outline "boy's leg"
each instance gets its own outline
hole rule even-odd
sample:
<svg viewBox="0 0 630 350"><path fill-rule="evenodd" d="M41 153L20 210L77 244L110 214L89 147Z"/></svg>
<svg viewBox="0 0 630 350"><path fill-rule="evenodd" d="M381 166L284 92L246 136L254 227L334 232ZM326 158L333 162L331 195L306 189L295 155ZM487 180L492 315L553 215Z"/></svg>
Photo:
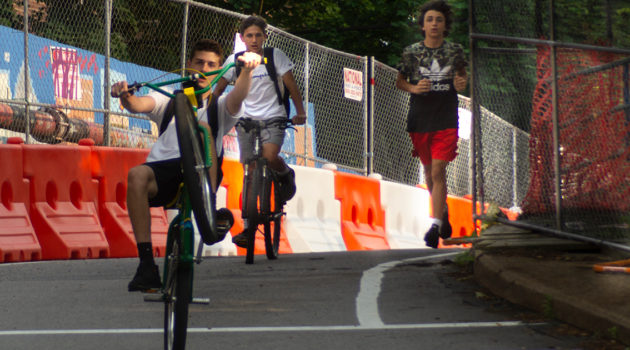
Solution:
<svg viewBox="0 0 630 350"><path fill-rule="evenodd" d="M280 191L283 201L285 202L291 199L296 194L295 175L294 170L287 166L283 159L278 155L282 146L274 143L265 143L263 146L263 155L267 160L270 168L274 170L278 174L278 178L280 185Z"/></svg>
<svg viewBox="0 0 630 350"><path fill-rule="evenodd" d="M128 291L142 291L161 287L158 269L154 262L153 255L150 231L151 219L149 205L149 198L153 196L157 193L157 184L155 180L155 176L151 168L145 165L141 165L130 169L128 176L128 181L127 202L128 212L137 244L138 254L140 259L140 263L134 276L128 287Z"/></svg>

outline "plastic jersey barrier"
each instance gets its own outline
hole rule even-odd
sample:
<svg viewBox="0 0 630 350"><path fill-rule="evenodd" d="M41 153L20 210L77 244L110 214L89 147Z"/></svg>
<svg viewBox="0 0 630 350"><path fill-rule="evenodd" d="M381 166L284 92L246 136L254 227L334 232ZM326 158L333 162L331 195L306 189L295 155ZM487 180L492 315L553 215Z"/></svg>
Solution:
<svg viewBox="0 0 630 350"><path fill-rule="evenodd" d="M335 171L335 198L341 201L341 224L342 234L347 250L363 250L390 249L386 236L384 224L384 213L381 207L380 190L380 185L379 180L368 178L362 176Z"/></svg>
<svg viewBox="0 0 630 350"><path fill-rule="evenodd" d="M414 187L387 181L380 181L381 199L381 204L385 212L385 226L387 230L387 239L391 248L396 249L404 249L425 248L427 247L424 241L424 233L431 227L430 206L430 196L428 191L424 188Z"/></svg>
<svg viewBox="0 0 630 350"><path fill-rule="evenodd" d="M23 145L24 162L23 167L24 175L30 182L30 216L36 233L42 248L42 259L104 258L109 256L109 245L99 220L96 205L96 185L91 176L91 151L89 147L75 146Z"/></svg>
<svg viewBox="0 0 630 350"><path fill-rule="evenodd" d="M9 144L0 145L0 165L0 262L12 262L37 260L41 259L41 247L31 222L27 208L29 203L29 183L23 177L22 170L23 166L22 138L9 138Z"/></svg>
<svg viewBox="0 0 630 350"><path fill-rule="evenodd" d="M135 166L144 163L148 154L149 149L139 149L104 147L92 146L91 162L92 176L98 183L98 206L99 216L104 231L110 246L110 256L118 258L137 256L137 247L127 209L127 176L130 169ZM162 207L150 208L151 222L151 237L155 256L164 256L166 247L166 239L169 222ZM82 139L79 144L87 144Z"/></svg>
<svg viewBox="0 0 630 350"><path fill-rule="evenodd" d="M341 232L341 203L335 199L335 176L333 171L329 170L297 166L293 166L296 176L296 184L297 190L294 198L285 205L286 214L285 226L287 233L287 237L294 252L310 252L345 251L346 247Z"/></svg>

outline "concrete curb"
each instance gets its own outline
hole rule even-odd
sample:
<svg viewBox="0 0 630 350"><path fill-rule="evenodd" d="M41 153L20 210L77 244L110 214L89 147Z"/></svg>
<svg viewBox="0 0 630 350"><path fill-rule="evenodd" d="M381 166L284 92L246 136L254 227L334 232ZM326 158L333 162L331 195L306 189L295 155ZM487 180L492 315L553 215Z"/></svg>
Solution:
<svg viewBox="0 0 630 350"><path fill-rule="evenodd" d="M478 283L497 295L514 303L539 312L546 317L550 316L583 329L598 332L604 336L612 336L625 344L630 344L630 319L626 302L621 306L613 301L620 298L619 293L627 295L630 290L630 277L618 274L612 275L599 274L588 269L588 264L583 262L545 261L529 257L491 253L476 250L474 266L474 275ZM562 276L574 281L568 284L563 281Z"/></svg>

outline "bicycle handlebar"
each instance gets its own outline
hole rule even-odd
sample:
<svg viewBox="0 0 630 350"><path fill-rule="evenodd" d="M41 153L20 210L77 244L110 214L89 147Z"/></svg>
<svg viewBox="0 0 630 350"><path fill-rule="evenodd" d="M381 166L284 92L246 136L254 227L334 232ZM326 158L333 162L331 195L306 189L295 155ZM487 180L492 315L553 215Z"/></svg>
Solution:
<svg viewBox="0 0 630 350"><path fill-rule="evenodd" d="M196 73L183 77L162 82L155 83L147 82L135 82L128 86L127 92L133 95L137 91L143 87L148 87L165 95L173 99L173 94L165 90L161 89L161 87L177 83L196 81L200 78L217 74L216 76L207 87L195 91L195 95L203 94L216 84L221 77L231 68L237 66L242 66L245 64L241 61L236 61L225 66L220 69L204 73ZM111 92L111 97L118 98L122 95Z"/></svg>
<svg viewBox="0 0 630 350"><path fill-rule="evenodd" d="M287 117L282 117L274 118L266 120L259 120L247 117L238 119L236 125L242 126L245 130L247 132L254 129L259 130L269 126L278 125L282 129L290 128L295 125L292 119Z"/></svg>

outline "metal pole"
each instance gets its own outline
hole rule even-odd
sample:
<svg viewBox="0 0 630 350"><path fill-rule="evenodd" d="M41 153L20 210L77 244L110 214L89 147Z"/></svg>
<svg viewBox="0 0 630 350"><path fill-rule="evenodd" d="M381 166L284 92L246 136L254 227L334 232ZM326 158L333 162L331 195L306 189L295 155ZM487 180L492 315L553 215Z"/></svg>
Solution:
<svg viewBox="0 0 630 350"><path fill-rule="evenodd" d="M29 27L28 4L29 0L24 0L24 96L26 105L25 106L25 144L30 144L30 121L29 90L30 85L29 64Z"/></svg>
<svg viewBox="0 0 630 350"><path fill-rule="evenodd" d="M476 39L471 35L475 33L476 27L476 21L474 4L474 0L469 0L469 31L470 35L469 39L470 43L470 54L469 61L471 74L470 75L470 95L471 117L470 146L471 145L470 159L471 169L470 167L471 174L472 200L473 204L472 209L472 213L473 219L479 215L477 208L478 194L477 187L477 135L476 131L478 123L480 119L479 110L479 104L477 100L476 85L476 67L475 63L476 43Z"/></svg>
<svg viewBox="0 0 630 350"><path fill-rule="evenodd" d="M187 31L189 15L189 4L187 1L184 5L183 23L182 30L181 53L180 60L181 72L181 76L185 75L186 62L187 42Z"/></svg>
<svg viewBox="0 0 630 350"><path fill-rule="evenodd" d="M363 171L364 175L369 175L369 160L370 156L369 149L369 135L368 137L369 129L368 103L367 98L363 101L364 133L364 154ZM368 74L368 68L367 55L363 59L363 77L363 96L367 96L367 89L366 78Z"/></svg>
<svg viewBox="0 0 630 350"><path fill-rule="evenodd" d="M552 80L552 106L553 140L555 187L555 202L556 224L556 229L561 231L563 226L562 209L561 168L560 164L561 162L559 132L558 93L556 57L556 46L551 44L550 57ZM550 0L550 38L552 42L555 40L555 11L554 0Z"/></svg>
<svg viewBox="0 0 630 350"><path fill-rule="evenodd" d="M368 92L367 96L368 110L368 168L368 174L374 173L374 104L374 90L375 86L374 71L374 56L368 58L368 74L367 78L368 86L367 84Z"/></svg>
<svg viewBox="0 0 630 350"><path fill-rule="evenodd" d="M111 100L109 92L110 90L110 72L111 38L111 29L112 7L112 0L105 0L104 4L105 8L105 51L104 88L105 90L103 94L104 98L103 102L104 104L103 109L109 111L111 104ZM105 146L110 146L110 113L107 111L104 115L103 130L103 141Z"/></svg>
<svg viewBox="0 0 630 350"><path fill-rule="evenodd" d="M310 44L307 42L305 46L305 52L304 75L304 98L303 98L308 119L309 115L309 97L310 67ZM304 126L303 138L304 150L304 161L303 166L307 166L308 148L307 150L308 142L307 134L308 130L308 121ZM313 126L315 122L313 119Z"/></svg>

